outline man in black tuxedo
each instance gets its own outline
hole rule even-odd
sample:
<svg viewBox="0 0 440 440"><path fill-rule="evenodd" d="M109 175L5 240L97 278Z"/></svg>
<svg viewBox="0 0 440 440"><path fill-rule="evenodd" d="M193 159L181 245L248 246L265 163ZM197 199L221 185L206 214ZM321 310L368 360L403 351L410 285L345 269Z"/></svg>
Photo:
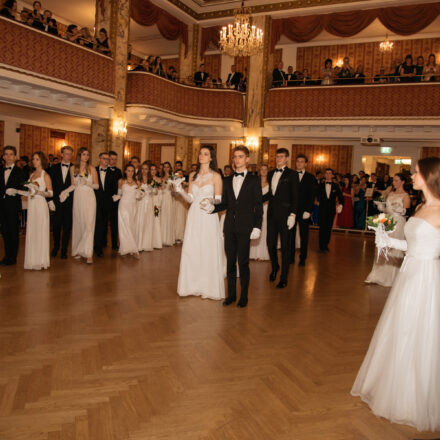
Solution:
<svg viewBox="0 0 440 440"><path fill-rule="evenodd" d="M0 220L5 252L4 258L0 262L1 265L15 265L18 253L19 239L19 215L21 208L21 199L20 195L9 195L5 192L8 188L19 190L22 186L24 182L24 178L22 170L15 164L17 156L16 148L13 146L5 146L3 150L3 158L5 165L0 170Z"/></svg>
<svg viewBox="0 0 440 440"><path fill-rule="evenodd" d="M297 77L293 70L293 66L288 66L288 70L286 75L285 73L286 86L291 87L297 85Z"/></svg>
<svg viewBox="0 0 440 440"><path fill-rule="evenodd" d="M241 288L241 295L237 307L246 307L248 302L248 291L250 276L249 264L250 240L260 238L263 212L262 203L262 192L260 180L257 176L252 175L246 170L249 159L249 151L247 147L241 145L234 148L233 159L235 174L224 178L222 199L220 204L214 205L206 199L201 201L202 208L208 212L220 212L226 210L226 214L224 226L224 239L227 262L228 295L223 303L224 307L236 302L237 260L239 265Z"/></svg>
<svg viewBox="0 0 440 440"><path fill-rule="evenodd" d="M229 88L233 88L237 91L242 77L244 76L241 72L237 72L236 70L236 66L232 64L231 69L231 73L228 74L228 77L226 82L226 86Z"/></svg>
<svg viewBox="0 0 440 440"><path fill-rule="evenodd" d="M295 247L297 225L299 226L300 240L300 260L299 265L304 267L307 256L308 246L309 227L313 211L317 187L317 183L314 176L306 171L306 167L309 159L303 154L299 154L296 158L296 168L299 179L299 203L296 222L292 232L291 251L291 262L293 263L295 259L296 245Z"/></svg>
<svg viewBox="0 0 440 440"><path fill-rule="evenodd" d="M61 240L61 259L67 259L67 252L72 226L73 195L67 198L62 204L59 198L61 192L70 187L72 183L71 178L70 169L72 165L71 161L73 154L73 149L69 146L64 146L61 150L61 162L50 167L48 172L52 180L53 192L53 198L49 201L49 205L54 212L53 221L53 247L51 255L53 258L56 257L60 248L60 238Z"/></svg>
<svg viewBox="0 0 440 440"><path fill-rule="evenodd" d="M367 188L373 188L373 195L372 199L368 199L367 204L368 202L368 215L375 215L379 214L379 210L378 210L376 205L374 202L374 200L382 196L381 190L382 191L385 189L383 183L379 181L376 173L372 173L371 176L371 181L367 183Z"/></svg>
<svg viewBox="0 0 440 440"><path fill-rule="evenodd" d="M333 170L328 167L325 171L325 181L319 184L318 188L319 208L318 214L319 220L319 247L321 252L328 252L329 250L328 246L330 241L333 223L336 212L339 214L342 210L344 201L344 198L338 183L333 182ZM339 206L336 208L337 201L339 201Z"/></svg>
<svg viewBox="0 0 440 440"><path fill-rule="evenodd" d="M267 215L267 244L272 266L272 271L270 275L270 281L275 281L279 267L277 248L278 237L280 235L282 260L281 265L281 274L279 282L276 287L284 289L287 285L289 268L291 257L290 246L291 248L291 231L295 223L298 208L299 196L299 183L298 174L293 170L287 167L289 152L286 148L279 148L276 152L276 162L277 168L269 172L268 177L269 189L268 193L264 196L264 201L269 200Z"/></svg>
<svg viewBox="0 0 440 440"><path fill-rule="evenodd" d="M107 237L108 225L112 209L114 202L112 196L118 192L118 182L115 177L115 173L112 172L109 167L109 155L106 151L99 154L99 166L96 167L98 178L98 189L95 190L96 202L96 215L94 241L94 250L98 257L103 257L103 249L107 243Z"/></svg>
<svg viewBox="0 0 440 440"><path fill-rule="evenodd" d="M286 83L285 79L286 75L284 71L282 70L283 68L283 62L279 62L277 66L274 68L272 76L272 87L280 87L285 85Z"/></svg>
<svg viewBox="0 0 440 440"><path fill-rule="evenodd" d="M110 215L110 223L111 233L112 249L116 251L118 250L118 207L119 201L117 201L112 204ZM122 177L122 173L121 169L117 167L117 162L118 156L115 151L109 151L109 170L113 173L113 177L116 182L116 188L114 189L115 193L112 195L117 195L118 189L117 184ZM104 244L107 244L106 240ZM104 238L107 239L107 237Z"/></svg>
<svg viewBox="0 0 440 440"><path fill-rule="evenodd" d="M194 76L194 82L196 86L201 87L205 85L209 75L205 70L205 66L202 62L202 64L200 64L200 70L195 73Z"/></svg>

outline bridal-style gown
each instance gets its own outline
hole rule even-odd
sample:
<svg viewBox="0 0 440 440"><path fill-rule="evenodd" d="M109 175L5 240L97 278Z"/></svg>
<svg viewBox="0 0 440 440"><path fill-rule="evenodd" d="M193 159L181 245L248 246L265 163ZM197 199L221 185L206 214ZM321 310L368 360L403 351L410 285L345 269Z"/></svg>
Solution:
<svg viewBox="0 0 440 440"><path fill-rule="evenodd" d="M153 249L162 249L162 242L161 223L161 219L162 211L161 213L162 199L162 189L152 188L153 213L154 217L153 222ZM158 216L154 215L154 211L156 207L159 211Z"/></svg>
<svg viewBox="0 0 440 440"><path fill-rule="evenodd" d="M136 199L137 185L128 185L127 183L123 183L121 188L122 190L122 194L118 208L118 221L119 243L120 241L119 250L120 255L134 254L138 254L138 248L136 240L136 219L137 201Z"/></svg>
<svg viewBox="0 0 440 440"><path fill-rule="evenodd" d="M162 240L162 244L166 246L170 246L174 245L175 241L175 235L174 224L175 220L174 215L174 199L172 195L172 185L170 181L167 181L162 183L162 206L160 216L161 226Z"/></svg>
<svg viewBox="0 0 440 440"><path fill-rule="evenodd" d="M75 191L74 189L73 209L72 242L72 256L76 257L80 256L86 258L91 258L93 254L94 235L96 214L96 199L94 189L90 186L81 183L83 178L78 176L74 177ZM93 185L93 179L91 173L86 178L89 185Z"/></svg>
<svg viewBox="0 0 440 440"><path fill-rule="evenodd" d="M250 259L263 260L270 260L267 244L267 218L268 202L263 204L263 218L260 238L257 240L251 240L250 251ZM269 190L269 185L266 185L262 190L262 194L265 195Z"/></svg>
<svg viewBox="0 0 440 440"><path fill-rule="evenodd" d="M137 202L136 225L136 237L137 247L139 251L153 251L153 239L154 217L154 210L152 193L152 189L150 185L145 183L140 186L144 191L144 195L142 199Z"/></svg>
<svg viewBox="0 0 440 440"><path fill-rule="evenodd" d="M50 220L48 204L45 197L41 195L36 195L28 197L27 210L28 215L27 218L24 265L24 269L37 270L46 269L50 267L50 253L49 249L50 239ZM46 185L44 177L45 171L42 171L41 176L35 180L38 184L39 191L47 191Z"/></svg>
<svg viewBox="0 0 440 440"><path fill-rule="evenodd" d="M178 194L176 194L174 200L174 210L175 222L174 226L175 230L175 241L183 241L185 229L187 213L188 211L187 202Z"/></svg>
<svg viewBox="0 0 440 440"><path fill-rule="evenodd" d="M407 242L407 254L394 283L375 331L367 353L351 391L351 395L358 396L369 405L374 414L388 419L393 422L409 425L421 430L440 430L440 231L422 218L411 217L405 227L405 235Z"/></svg>
<svg viewBox="0 0 440 440"><path fill-rule="evenodd" d="M205 198L215 198L212 172L207 175L198 177L192 184L192 192L194 199L189 209L181 255L180 269L178 281L178 295L183 296L194 295L217 300L225 298L223 271L223 248L218 214L208 214L200 208L200 201Z"/></svg>
<svg viewBox="0 0 440 440"><path fill-rule="evenodd" d="M395 249L391 249L388 254L388 261L382 254L377 260L377 253L376 253L373 267L365 282L377 284L387 287L391 287L401 265L403 258L403 252ZM390 233L390 237L398 239L404 239L404 229L406 222L406 218L401 213L403 209L403 199L405 194L397 194L393 192L387 196L385 213L391 215L396 223L396 227L394 231Z"/></svg>

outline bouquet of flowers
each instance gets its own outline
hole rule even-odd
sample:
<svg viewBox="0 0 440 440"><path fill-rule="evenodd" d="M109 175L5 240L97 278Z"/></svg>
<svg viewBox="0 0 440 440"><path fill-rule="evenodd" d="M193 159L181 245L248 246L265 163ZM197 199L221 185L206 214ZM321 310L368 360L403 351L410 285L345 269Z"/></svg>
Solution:
<svg viewBox="0 0 440 440"><path fill-rule="evenodd" d="M162 185L162 183L158 182L157 181L153 179L150 184L150 186L154 189L160 189Z"/></svg>
<svg viewBox="0 0 440 440"><path fill-rule="evenodd" d="M367 225L368 229L375 230L376 234L380 234L384 233L389 234L393 232L396 227L396 223L394 219L391 215L387 215L382 213L377 216L371 216L367 217ZM382 253L388 262L388 248L380 246L378 246L378 251L377 260L380 256Z"/></svg>
<svg viewBox="0 0 440 440"><path fill-rule="evenodd" d="M171 174L169 177L169 179L175 190L176 190L182 185L185 180L185 178L181 172L176 172L178 173Z"/></svg>
<svg viewBox="0 0 440 440"><path fill-rule="evenodd" d="M39 188L39 184L37 181L33 181L30 179L22 184L22 185L28 189L30 198L33 199L35 195Z"/></svg>
<svg viewBox="0 0 440 440"><path fill-rule="evenodd" d="M156 206L154 206L154 216L157 217L159 216L159 208Z"/></svg>
<svg viewBox="0 0 440 440"><path fill-rule="evenodd" d="M141 187L137 187L136 190L136 200L141 200L145 195L145 190Z"/></svg>

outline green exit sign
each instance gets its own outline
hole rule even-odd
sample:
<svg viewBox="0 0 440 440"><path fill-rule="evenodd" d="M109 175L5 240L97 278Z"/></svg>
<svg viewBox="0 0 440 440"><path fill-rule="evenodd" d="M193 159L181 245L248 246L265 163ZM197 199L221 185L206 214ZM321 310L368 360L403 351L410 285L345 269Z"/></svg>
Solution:
<svg viewBox="0 0 440 440"><path fill-rule="evenodd" d="M386 147L381 147L380 150L381 154L390 154L392 150L392 149L393 148L389 147L384 146Z"/></svg>

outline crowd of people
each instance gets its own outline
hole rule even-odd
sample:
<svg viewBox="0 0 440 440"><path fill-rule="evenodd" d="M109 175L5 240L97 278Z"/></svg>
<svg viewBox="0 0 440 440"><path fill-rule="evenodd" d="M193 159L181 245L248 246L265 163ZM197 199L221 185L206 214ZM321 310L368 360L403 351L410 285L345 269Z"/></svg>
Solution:
<svg viewBox="0 0 440 440"><path fill-rule="evenodd" d="M336 85L363 84L367 82L378 84L422 82L440 81L440 69L436 62L436 58L435 54L430 54L426 63L423 56L418 56L415 65L413 60L413 56L409 54L403 59L393 60L387 72L384 66L381 66L378 73L372 78L366 78L364 71L364 67L361 63L355 68L351 65L349 57L344 57L341 65L334 65L333 59L329 58L324 61L324 66L321 72L320 78L311 78L308 68L298 71L294 71L293 66L288 66L287 73L283 69L284 66L282 61L277 64L274 69L272 75L272 87L286 87L316 85Z"/></svg>
<svg viewBox="0 0 440 440"><path fill-rule="evenodd" d="M74 24L68 25L65 31L59 27L57 22L52 13L49 9L43 10L41 2L37 0L33 2L33 9L31 10L24 8L18 13L16 0L5 0L0 11L0 15L4 17L32 27L35 29L63 38L73 43L95 50L104 55L110 56L112 55L110 39L105 28L100 28L97 37L92 35L89 28L85 27L81 28Z"/></svg>

